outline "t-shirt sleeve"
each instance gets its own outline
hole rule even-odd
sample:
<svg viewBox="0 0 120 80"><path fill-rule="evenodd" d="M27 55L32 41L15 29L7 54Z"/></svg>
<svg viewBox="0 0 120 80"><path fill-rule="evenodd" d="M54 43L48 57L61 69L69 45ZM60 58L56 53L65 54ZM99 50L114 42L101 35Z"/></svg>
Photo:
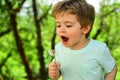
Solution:
<svg viewBox="0 0 120 80"><path fill-rule="evenodd" d="M104 69L105 73L108 73L112 71L115 65L115 61L110 52L110 51L106 45L105 45L101 54L100 59L99 57L99 62L103 69Z"/></svg>

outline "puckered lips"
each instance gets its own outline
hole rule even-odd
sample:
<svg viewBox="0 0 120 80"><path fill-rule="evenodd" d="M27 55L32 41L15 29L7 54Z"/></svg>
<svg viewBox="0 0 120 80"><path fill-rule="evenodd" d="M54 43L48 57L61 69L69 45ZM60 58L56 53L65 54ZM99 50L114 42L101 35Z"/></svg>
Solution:
<svg viewBox="0 0 120 80"><path fill-rule="evenodd" d="M62 42L66 42L70 39L69 38L65 36L61 36L61 37Z"/></svg>

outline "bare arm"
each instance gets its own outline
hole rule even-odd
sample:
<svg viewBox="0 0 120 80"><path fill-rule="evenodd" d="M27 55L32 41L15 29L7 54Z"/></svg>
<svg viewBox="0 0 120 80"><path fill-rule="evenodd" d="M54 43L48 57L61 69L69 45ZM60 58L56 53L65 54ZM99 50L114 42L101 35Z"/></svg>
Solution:
<svg viewBox="0 0 120 80"><path fill-rule="evenodd" d="M105 80L115 80L117 72L117 66L115 65L112 71L108 73L106 73L105 78Z"/></svg>

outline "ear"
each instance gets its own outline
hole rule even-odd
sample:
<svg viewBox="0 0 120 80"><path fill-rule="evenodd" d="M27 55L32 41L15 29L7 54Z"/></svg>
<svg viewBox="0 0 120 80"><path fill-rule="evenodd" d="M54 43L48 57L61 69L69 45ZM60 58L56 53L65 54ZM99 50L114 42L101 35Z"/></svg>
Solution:
<svg viewBox="0 0 120 80"><path fill-rule="evenodd" d="M88 25L87 26L83 28L83 34L86 34L90 31L91 27L92 26Z"/></svg>

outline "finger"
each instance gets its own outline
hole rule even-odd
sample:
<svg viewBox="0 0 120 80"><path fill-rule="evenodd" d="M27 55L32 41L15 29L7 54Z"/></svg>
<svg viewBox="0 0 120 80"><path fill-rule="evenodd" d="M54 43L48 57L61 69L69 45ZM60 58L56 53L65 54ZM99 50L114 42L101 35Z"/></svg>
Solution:
<svg viewBox="0 0 120 80"><path fill-rule="evenodd" d="M57 69L60 69L60 63L58 62L56 62L56 65Z"/></svg>
<svg viewBox="0 0 120 80"><path fill-rule="evenodd" d="M58 62L56 62L57 66L61 67L60 66L60 63Z"/></svg>
<svg viewBox="0 0 120 80"><path fill-rule="evenodd" d="M59 71L57 70L50 70L49 73L50 76L54 76L58 74Z"/></svg>
<svg viewBox="0 0 120 80"><path fill-rule="evenodd" d="M49 70L51 70L55 71L60 69L60 63L58 62L51 62L49 65Z"/></svg>
<svg viewBox="0 0 120 80"><path fill-rule="evenodd" d="M52 61L49 65L49 67L54 67L56 64L53 62Z"/></svg>

